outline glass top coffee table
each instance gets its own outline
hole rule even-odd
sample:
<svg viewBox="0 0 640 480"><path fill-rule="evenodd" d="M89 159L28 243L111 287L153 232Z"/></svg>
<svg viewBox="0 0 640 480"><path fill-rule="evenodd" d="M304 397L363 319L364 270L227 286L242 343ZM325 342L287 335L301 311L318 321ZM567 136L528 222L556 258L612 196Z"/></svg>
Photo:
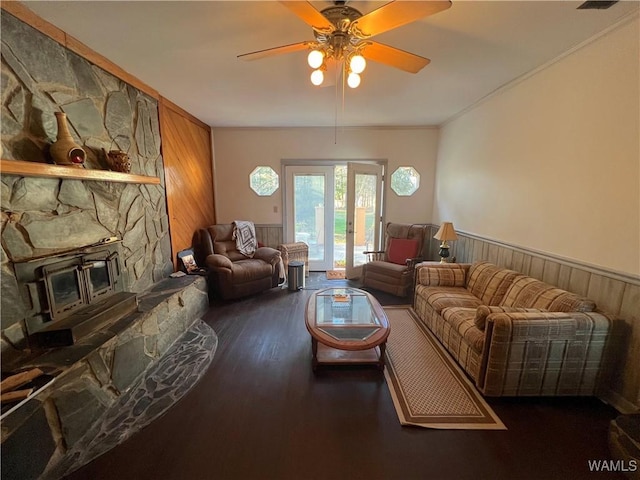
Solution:
<svg viewBox="0 0 640 480"><path fill-rule="evenodd" d="M383 309L374 297L367 292L354 288L327 288L314 293L308 300L305 315L306 326L311 336L313 357L312 366L314 370L321 364L355 364L374 365L381 369L384 369L384 357L386 341L390 331L388 321Z"/></svg>

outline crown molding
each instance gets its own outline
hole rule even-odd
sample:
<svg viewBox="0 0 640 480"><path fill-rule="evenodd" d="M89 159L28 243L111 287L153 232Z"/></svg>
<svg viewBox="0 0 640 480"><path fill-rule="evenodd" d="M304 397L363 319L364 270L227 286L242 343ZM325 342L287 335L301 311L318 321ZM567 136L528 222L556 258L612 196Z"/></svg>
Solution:
<svg viewBox="0 0 640 480"><path fill-rule="evenodd" d="M607 35L613 31L634 20L640 19L640 10L636 10L625 15L613 24L583 41L577 44L554 58L531 70L500 86L455 114L438 126L442 128L496 96L501 94L513 88L517 85L545 70L581 49Z"/></svg>

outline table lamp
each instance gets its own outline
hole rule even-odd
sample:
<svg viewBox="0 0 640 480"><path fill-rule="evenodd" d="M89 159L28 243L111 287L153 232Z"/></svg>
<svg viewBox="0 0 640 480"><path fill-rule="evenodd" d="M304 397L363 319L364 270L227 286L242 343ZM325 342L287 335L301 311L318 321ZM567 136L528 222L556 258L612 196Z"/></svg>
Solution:
<svg viewBox="0 0 640 480"><path fill-rule="evenodd" d="M458 238L451 222L443 222L437 232L433 237L441 241L440 249L438 253L441 258L440 263L446 263L449 256L449 246L446 241L456 240Z"/></svg>

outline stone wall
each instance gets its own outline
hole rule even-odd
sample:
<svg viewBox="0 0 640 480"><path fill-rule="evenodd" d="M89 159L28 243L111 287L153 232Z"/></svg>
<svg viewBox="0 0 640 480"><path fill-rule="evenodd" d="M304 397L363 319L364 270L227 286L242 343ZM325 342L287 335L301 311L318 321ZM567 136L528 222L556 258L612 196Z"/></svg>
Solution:
<svg viewBox="0 0 640 480"><path fill-rule="evenodd" d="M65 111L73 138L87 153L85 168L107 170L103 150L118 149L128 152L132 163L131 173L161 178L161 185L113 183L109 182L51 179L0 175L1 237L0 264L2 291L2 355L12 350L24 348L24 327L21 321L28 306L22 305L13 270L14 262L94 243L106 237L117 236L123 240L123 263L129 291L142 292L172 272L170 243L157 101L94 65L2 10L1 15L1 128L2 158L51 164L48 149L57 137L56 111Z"/></svg>

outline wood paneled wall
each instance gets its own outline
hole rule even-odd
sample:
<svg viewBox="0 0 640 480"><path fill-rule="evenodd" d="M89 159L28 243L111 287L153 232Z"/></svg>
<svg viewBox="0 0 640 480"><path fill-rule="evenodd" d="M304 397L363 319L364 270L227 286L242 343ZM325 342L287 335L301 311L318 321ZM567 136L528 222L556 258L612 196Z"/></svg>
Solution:
<svg viewBox="0 0 640 480"><path fill-rule="evenodd" d="M196 230L215 223L213 184L213 176L211 128L174 104L162 97L160 97L160 120L167 200L173 261L177 268L176 256L179 251L191 247L193 235Z"/></svg>
<svg viewBox="0 0 640 480"><path fill-rule="evenodd" d="M257 241L261 243L262 245L274 248L276 248L283 243L283 226L280 224L269 225L265 224L255 224L256 235Z"/></svg>

